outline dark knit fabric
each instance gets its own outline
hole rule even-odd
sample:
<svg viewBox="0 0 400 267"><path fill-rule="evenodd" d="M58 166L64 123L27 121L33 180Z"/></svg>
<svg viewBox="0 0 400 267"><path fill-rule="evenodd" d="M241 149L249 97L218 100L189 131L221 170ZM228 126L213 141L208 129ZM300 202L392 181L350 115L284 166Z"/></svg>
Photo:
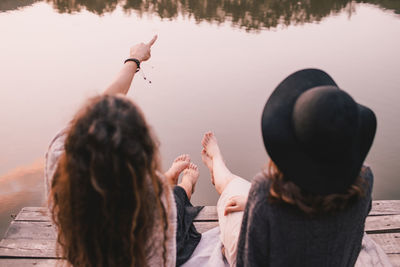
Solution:
<svg viewBox="0 0 400 267"><path fill-rule="evenodd" d="M188 260L197 246L201 239L201 235L196 229L193 223L194 218L196 217L203 207L204 206L198 206L194 207L190 202L188 198L184 189L179 186L175 186L173 190L176 203L177 213L177 224L176 241L177 255L176 266L180 266Z"/></svg>
<svg viewBox="0 0 400 267"><path fill-rule="evenodd" d="M248 266L254 267L262 266L354 266L360 251L364 230L365 220L371 208L371 194L373 182L373 175L369 168L365 167L362 172L362 176L366 181L366 196L347 209L334 215L313 217L308 216L295 207L285 204L271 204L266 200L269 193L270 180L262 174L258 174L253 180L245 210L238 243L237 267Z"/></svg>

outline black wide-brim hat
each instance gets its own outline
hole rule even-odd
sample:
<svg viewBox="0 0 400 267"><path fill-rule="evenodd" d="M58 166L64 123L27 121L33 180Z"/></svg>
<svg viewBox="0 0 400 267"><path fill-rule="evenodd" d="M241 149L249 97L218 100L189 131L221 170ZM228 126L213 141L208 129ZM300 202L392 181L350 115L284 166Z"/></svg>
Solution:
<svg viewBox="0 0 400 267"><path fill-rule="evenodd" d="M349 187L353 183L360 173L361 168L371 146L376 132L376 117L372 110L355 102L351 96L339 88L331 77L326 73L317 69L304 69L290 75L277 86L265 105L262 116L262 134L265 147L269 155L287 180L291 181L307 192L323 195L346 192Z"/></svg>

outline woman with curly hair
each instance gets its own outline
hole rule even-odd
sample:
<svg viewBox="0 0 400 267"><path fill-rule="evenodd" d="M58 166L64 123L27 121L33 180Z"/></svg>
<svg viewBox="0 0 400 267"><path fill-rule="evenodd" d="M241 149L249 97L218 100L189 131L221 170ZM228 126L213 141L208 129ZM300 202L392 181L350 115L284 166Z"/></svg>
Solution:
<svg viewBox="0 0 400 267"><path fill-rule="evenodd" d="M74 117L70 124L53 139L46 157L46 185L52 217L58 232L58 254L73 266L177 266L189 258L201 237L191 222L201 209L192 206L189 202L199 175L197 166L191 163L188 155L180 155L165 174L161 173L157 141L138 106L126 97L135 73L140 69L140 63L149 59L151 47L157 39L156 35L149 43L136 45L131 48L130 57L125 63L116 80L108 87L103 95L90 99ZM181 183L177 185L180 173L183 173Z"/></svg>
<svg viewBox="0 0 400 267"><path fill-rule="evenodd" d="M270 157L269 167L253 179L252 184L230 172L224 162L216 138L212 132L206 133L203 139L203 161L210 170L215 187L220 196L217 206L222 242L227 260L231 266L354 266L360 252L366 218L371 208L371 197L373 178L371 170L363 164L374 139L376 128L376 117L370 109L355 102L351 96L339 88L330 76L321 70L313 69L305 69L292 74L279 84L270 97L265 106L261 122L264 145Z"/></svg>

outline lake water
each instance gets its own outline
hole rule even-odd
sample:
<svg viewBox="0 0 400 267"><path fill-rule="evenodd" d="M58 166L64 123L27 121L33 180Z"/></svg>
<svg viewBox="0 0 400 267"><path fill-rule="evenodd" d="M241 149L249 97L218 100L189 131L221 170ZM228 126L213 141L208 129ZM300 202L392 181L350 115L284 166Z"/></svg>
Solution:
<svg viewBox="0 0 400 267"><path fill-rule="evenodd" d="M147 83L139 72L129 94L141 107L160 140L164 169L180 154L188 153L200 168L201 176L192 202L199 205L215 205L218 196L210 183L210 175L200 161L201 139L204 132L210 129L216 133L227 164L235 173L249 179L265 165L268 158L263 146L260 129L260 115L267 98L278 83L289 74L302 68L315 67L325 70L333 77L340 87L348 92L359 102L372 108L378 117L378 129L375 141L367 160L375 174L374 199L400 199L399 163L400 105L400 2L396 0L331 1L311 0L282 1L274 0L192 1L176 0L154 1L129 0L89 1L79 0L63 1L7 0L0 3L0 238L4 233L13 215L25 206L43 205L43 158L49 142L56 132L63 127L86 98L102 92L119 70L128 54L130 45L149 40L154 33L160 34L153 48L151 60L143 64L143 70L152 83Z"/></svg>

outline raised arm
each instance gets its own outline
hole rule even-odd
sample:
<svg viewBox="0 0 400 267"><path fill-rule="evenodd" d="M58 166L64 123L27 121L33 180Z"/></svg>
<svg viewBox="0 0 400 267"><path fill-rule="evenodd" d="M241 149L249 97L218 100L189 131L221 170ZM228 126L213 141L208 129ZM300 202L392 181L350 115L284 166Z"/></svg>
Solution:
<svg viewBox="0 0 400 267"><path fill-rule="evenodd" d="M110 84L104 92L104 94L122 94L126 95L128 92L132 82L134 76L137 70L137 64L133 61L127 61L124 65L113 82ZM151 48L157 39L157 35L155 35L150 42L137 44L132 47L131 46L129 58L133 58L139 60L140 63L149 59L151 55Z"/></svg>

